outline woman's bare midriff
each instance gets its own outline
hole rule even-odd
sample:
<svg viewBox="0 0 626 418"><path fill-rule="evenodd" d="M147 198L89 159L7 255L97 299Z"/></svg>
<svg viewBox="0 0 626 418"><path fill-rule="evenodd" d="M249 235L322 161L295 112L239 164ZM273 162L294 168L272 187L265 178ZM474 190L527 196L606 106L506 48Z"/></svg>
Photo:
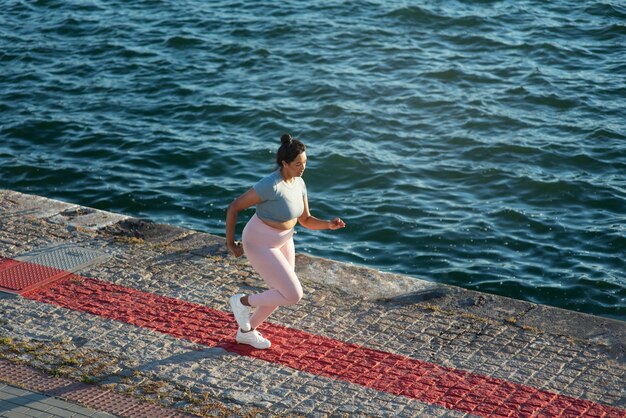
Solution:
<svg viewBox="0 0 626 418"><path fill-rule="evenodd" d="M283 230L289 230L293 228L294 228L298 221L297 218L284 222L278 222L266 220L259 218L262 222L271 227L276 229Z"/></svg>

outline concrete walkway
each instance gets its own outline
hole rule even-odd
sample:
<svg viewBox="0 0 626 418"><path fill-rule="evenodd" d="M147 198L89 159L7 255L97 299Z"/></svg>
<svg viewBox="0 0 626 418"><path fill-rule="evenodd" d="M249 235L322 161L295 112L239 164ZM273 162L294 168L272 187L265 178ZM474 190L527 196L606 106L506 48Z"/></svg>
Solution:
<svg viewBox="0 0 626 418"><path fill-rule="evenodd" d="M238 291L257 292L265 287L245 259L234 260L227 255L222 238L11 191L0 191L0 284L6 293L0 299L0 359L11 364L25 364L68 381L89 383L91 387L184 413L205 416L373 416L626 417L626 323L466 290L303 255L297 257L297 271L306 293L299 305L279 309L261 330L274 344L269 351L252 350L233 341L236 326L228 310L227 298ZM127 407L119 416L137 416Z"/></svg>
<svg viewBox="0 0 626 418"><path fill-rule="evenodd" d="M89 417L96 418L111 418L115 415L104 413L88 408L37 392L30 391L14 386L0 383L0 417L14 418L37 417L59 417L64 418L68 417L85 418Z"/></svg>

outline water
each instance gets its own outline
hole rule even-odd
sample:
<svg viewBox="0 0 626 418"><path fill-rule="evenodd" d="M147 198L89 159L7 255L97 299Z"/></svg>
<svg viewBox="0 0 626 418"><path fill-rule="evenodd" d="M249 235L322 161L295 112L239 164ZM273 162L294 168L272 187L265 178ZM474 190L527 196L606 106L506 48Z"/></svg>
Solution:
<svg viewBox="0 0 626 418"><path fill-rule="evenodd" d="M309 164L305 175L313 214L320 217L343 216L349 227L333 232L298 231L298 251L511 297L626 320L626 5L618 1L445 1L399 2L371 1L257 2L182 0L106 1L6 0L0 14L0 186L223 235L226 205L273 169L273 157L283 131L291 132L307 143ZM240 232L252 209L240 217Z"/></svg>

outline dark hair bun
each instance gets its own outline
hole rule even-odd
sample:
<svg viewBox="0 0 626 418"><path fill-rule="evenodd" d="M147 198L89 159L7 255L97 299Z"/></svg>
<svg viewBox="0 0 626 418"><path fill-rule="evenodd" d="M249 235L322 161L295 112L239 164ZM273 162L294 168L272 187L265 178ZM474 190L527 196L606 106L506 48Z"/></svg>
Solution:
<svg viewBox="0 0 626 418"><path fill-rule="evenodd" d="M283 162L290 163L301 153L306 151L306 146L298 138L293 138L290 134L286 133L281 136L281 145L277 151L276 160L278 167L282 166Z"/></svg>
<svg viewBox="0 0 626 418"><path fill-rule="evenodd" d="M281 136L281 144L284 145L288 144L292 142L292 138L290 134L286 133Z"/></svg>

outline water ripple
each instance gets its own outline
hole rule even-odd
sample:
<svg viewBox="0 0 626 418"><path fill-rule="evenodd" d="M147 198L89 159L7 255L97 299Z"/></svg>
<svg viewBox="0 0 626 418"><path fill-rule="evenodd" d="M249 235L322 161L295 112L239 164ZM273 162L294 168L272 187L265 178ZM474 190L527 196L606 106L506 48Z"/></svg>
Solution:
<svg viewBox="0 0 626 418"><path fill-rule="evenodd" d="M380 2L319 2L247 3L223 0L210 4L193 0L182 3L149 1L73 2L9 0L4 6L0 56L4 76L0 80L0 186L222 234L227 203L274 167L273 157L281 132L288 131L307 142L310 163L306 175L313 212L321 217L343 216L350 227L334 234L300 230L297 242L301 251L476 289L626 320L625 248L626 172L624 49L626 8L621 4L597 0L573 7L569 2L457 2L412 6Z"/></svg>

